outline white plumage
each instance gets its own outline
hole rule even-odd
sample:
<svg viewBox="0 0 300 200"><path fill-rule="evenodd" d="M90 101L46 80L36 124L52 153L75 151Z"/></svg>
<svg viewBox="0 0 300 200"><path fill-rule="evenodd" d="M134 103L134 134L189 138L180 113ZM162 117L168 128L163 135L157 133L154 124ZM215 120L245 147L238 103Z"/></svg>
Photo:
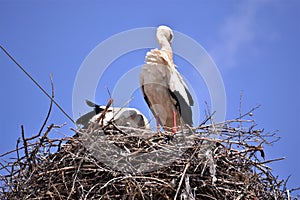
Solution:
<svg viewBox="0 0 300 200"><path fill-rule="evenodd" d="M99 125L107 126L110 121L113 121L116 125L120 126L124 126L136 128L149 128L149 123L146 117L138 110L134 108L126 108L114 107L108 109L103 120L103 122L101 121L100 120ZM89 123L96 123L98 118L101 116L102 112L92 117L89 121ZM105 109L105 106L101 106L99 107Z"/></svg>
<svg viewBox="0 0 300 200"><path fill-rule="evenodd" d="M89 128L87 127L92 123L97 123L95 122L100 121L99 122L99 125L105 126L109 124L109 122L114 122L116 125L121 126L125 126L137 128L149 128L149 122L145 116L138 110L134 108L109 107L106 112L105 115L104 120L96 120L100 117L106 106L101 106L94 103L88 100L86 100L86 102L88 106L93 107L93 111L89 112L78 119L76 120L76 124L82 125L84 129L85 128Z"/></svg>

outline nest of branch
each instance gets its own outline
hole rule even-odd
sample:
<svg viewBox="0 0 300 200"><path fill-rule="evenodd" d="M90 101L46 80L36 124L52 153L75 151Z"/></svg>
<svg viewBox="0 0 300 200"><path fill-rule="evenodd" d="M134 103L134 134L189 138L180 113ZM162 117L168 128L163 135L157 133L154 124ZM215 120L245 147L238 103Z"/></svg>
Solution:
<svg viewBox="0 0 300 200"><path fill-rule="evenodd" d="M1 199L269 199L290 199L290 191L285 188L286 182L273 176L267 164L274 161L283 159L264 160L264 153L263 146L273 143L277 139L274 133L265 133L261 130L256 130L254 122L250 120L237 119L215 124L206 124L213 121L209 117L201 126L193 128L187 128L174 135L163 133L155 133L149 130L118 127L112 123L105 128L95 127L88 130L75 130L76 137L54 139L49 137L51 130L56 127L52 124L47 128L45 132L30 138L25 137L24 130L22 134L22 140L17 142L16 149L0 156L3 157L15 155L13 159L1 161L1 188L0 195Z"/></svg>

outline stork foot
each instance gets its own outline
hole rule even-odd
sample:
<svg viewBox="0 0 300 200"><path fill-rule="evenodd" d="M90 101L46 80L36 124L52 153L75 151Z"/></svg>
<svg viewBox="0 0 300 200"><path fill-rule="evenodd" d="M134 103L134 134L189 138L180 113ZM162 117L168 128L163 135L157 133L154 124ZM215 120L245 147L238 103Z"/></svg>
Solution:
<svg viewBox="0 0 300 200"><path fill-rule="evenodd" d="M161 132L161 129L158 117L156 116L155 115L156 122L157 128L156 126L157 130L158 133Z"/></svg>
<svg viewBox="0 0 300 200"><path fill-rule="evenodd" d="M177 132L177 127L174 126L172 130L174 134Z"/></svg>

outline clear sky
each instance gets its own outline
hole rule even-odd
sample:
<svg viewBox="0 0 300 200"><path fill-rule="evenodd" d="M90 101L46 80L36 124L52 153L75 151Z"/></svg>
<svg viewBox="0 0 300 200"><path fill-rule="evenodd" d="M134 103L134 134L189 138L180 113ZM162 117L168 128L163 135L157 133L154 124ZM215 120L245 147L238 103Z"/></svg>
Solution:
<svg viewBox="0 0 300 200"><path fill-rule="evenodd" d="M299 115L300 109L300 54L300 3L296 0L260 0L192 1L136 1L58 1L19 1L1 0L0 5L0 42L31 74L43 86L50 92L49 74L53 74L55 86L55 98L68 113L72 116L72 97L73 87L77 72L84 60L95 47L112 35L135 28L152 27L164 24L192 38L204 48L216 64L223 78L227 99L227 119L238 116L240 92L243 91L243 110L247 111L258 104L262 105L259 110L255 111L253 116L259 127L268 131L279 130L278 134L282 139L272 147L266 147L266 159L286 157L285 161L280 161L271 165L274 175L284 178L292 174L288 187L300 187L300 173L299 150L300 136L299 129L300 119ZM0 81L1 89L1 125L0 154L15 148L16 140L21 134L19 125L25 125L25 133L29 136L37 133L48 111L49 99L0 51L1 77ZM112 89L116 81L130 68L143 64L146 49L123 55L112 63L106 72L106 77L100 80L95 98L98 103L105 104L109 96L105 87ZM211 102L203 81L193 79L190 64L175 56L179 70L193 86L199 83L197 94L200 107L200 119L203 119L204 101ZM48 123L60 124L67 122L65 129L55 130L53 134L60 136L74 134L68 129L74 125L55 107ZM130 103L130 107L136 107L147 113L148 109L142 98L140 91L133 92L134 100ZM117 45L107 51L114 51Z"/></svg>

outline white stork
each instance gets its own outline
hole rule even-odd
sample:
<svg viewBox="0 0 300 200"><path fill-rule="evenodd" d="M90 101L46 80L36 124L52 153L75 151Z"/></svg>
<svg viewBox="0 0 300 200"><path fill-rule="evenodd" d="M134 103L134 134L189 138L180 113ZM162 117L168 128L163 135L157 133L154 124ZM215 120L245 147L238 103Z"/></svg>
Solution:
<svg viewBox="0 0 300 200"><path fill-rule="evenodd" d="M191 95L188 90L186 85L178 71L176 69L173 60L173 54L171 44L173 37L173 32L168 26L159 26L157 29L156 35L158 43L161 49L153 49L146 54L145 65L143 65L140 75L140 82L145 101L146 101L157 121L157 123L163 126L165 130L170 131L177 132L177 127L183 124L187 124L192 126L192 112L191 107L194 103Z"/></svg>
<svg viewBox="0 0 300 200"><path fill-rule="evenodd" d="M136 128L144 128L148 129L149 127L149 123L146 117L138 110L134 108L109 107L105 115L105 117L101 123L105 126L111 121L113 120L114 123L119 126L124 126ZM82 124L84 129L88 128L89 124L92 123L96 123L98 119L104 110L106 106L101 106L94 103L88 100L86 100L87 105L94 108L94 110L82 116L78 119L76 121L77 124Z"/></svg>

